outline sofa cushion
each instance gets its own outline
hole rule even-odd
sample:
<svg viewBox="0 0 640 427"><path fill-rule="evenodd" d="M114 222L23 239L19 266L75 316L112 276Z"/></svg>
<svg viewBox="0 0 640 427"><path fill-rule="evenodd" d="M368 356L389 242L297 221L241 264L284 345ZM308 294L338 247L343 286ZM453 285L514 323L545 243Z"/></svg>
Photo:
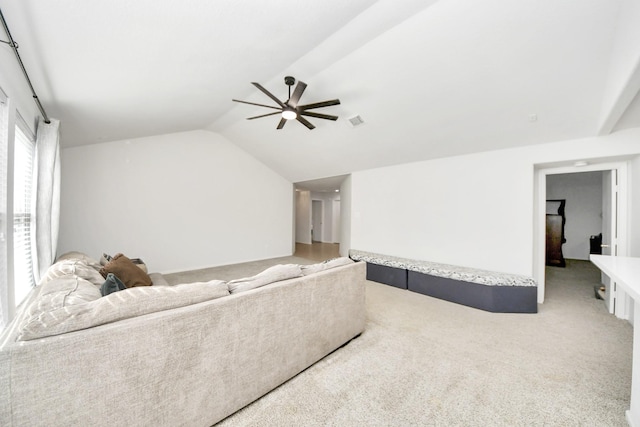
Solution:
<svg viewBox="0 0 640 427"><path fill-rule="evenodd" d="M302 276L302 271L300 266L296 264L281 264L270 267L255 276L233 280L228 282L229 292L235 293L257 288L275 282Z"/></svg>
<svg viewBox="0 0 640 427"><path fill-rule="evenodd" d="M114 273L125 285L128 288L140 286L149 286L153 284L148 274L143 271L138 267L128 258L122 254L117 254L105 265L99 270L105 280L108 273Z"/></svg>
<svg viewBox="0 0 640 427"><path fill-rule="evenodd" d="M149 273L149 276L152 281L154 287L155 286L169 286L169 284L165 278L161 273L153 272L154 273Z"/></svg>
<svg viewBox="0 0 640 427"><path fill-rule="evenodd" d="M337 267L354 263L354 261L347 257L339 257L319 263L315 264L308 265L304 265L301 267L302 273L304 276Z"/></svg>
<svg viewBox="0 0 640 427"><path fill-rule="evenodd" d="M83 279L67 277L50 282L50 292L40 296L30 304L19 327L18 341L24 341L67 333L142 315L185 306L223 297L229 294L226 282L218 280L170 286L135 287L112 293L102 298L99 289ZM77 289L77 294L70 298L73 289Z"/></svg>
<svg viewBox="0 0 640 427"><path fill-rule="evenodd" d="M88 261L81 258L59 258L59 260L47 269L39 284L41 286L55 279L73 275L86 280L97 286L101 286L104 281L104 277L92 266L90 264L90 260Z"/></svg>
<svg viewBox="0 0 640 427"><path fill-rule="evenodd" d="M59 256L56 260L56 262L60 261L73 259L82 261L84 264L97 270L99 270L101 267L100 263L96 260L90 257L84 253L77 251L71 251L63 254Z"/></svg>
<svg viewBox="0 0 640 427"><path fill-rule="evenodd" d="M73 274L70 274L65 276L54 278L45 283L41 284L36 290L38 295L25 310L25 315L22 320L21 329L34 318L39 316L44 312L54 312L60 309L76 305L83 305L101 298L100 289L90 282Z"/></svg>
<svg viewBox="0 0 640 427"><path fill-rule="evenodd" d="M39 286L37 300L42 300L43 297L52 298L56 298L60 297L60 306L78 304L92 301L100 298L99 289L92 283L86 279L73 274L59 277Z"/></svg>

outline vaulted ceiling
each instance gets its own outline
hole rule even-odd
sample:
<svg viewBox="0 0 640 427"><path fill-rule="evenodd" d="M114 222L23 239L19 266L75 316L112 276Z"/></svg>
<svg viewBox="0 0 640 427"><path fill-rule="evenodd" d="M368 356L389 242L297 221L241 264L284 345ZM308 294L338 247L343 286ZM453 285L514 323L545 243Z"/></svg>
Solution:
<svg viewBox="0 0 640 427"><path fill-rule="evenodd" d="M62 144L67 147L203 128L220 133L292 182L313 180L376 167L433 158L591 136L640 125L638 29L640 25L640 8L631 0L381 0L317 1L285 0L135 0L0 1L0 5L39 96L49 115L61 120ZM291 122L277 131L278 116L246 121L247 117L272 112L262 107L233 103L232 98L268 104L273 102L249 83L257 81L284 101L287 97L286 74L308 83L303 104L338 98L342 104L316 111L340 116L337 122L310 118L317 128L311 131L297 122ZM365 123L353 128L347 119L359 114Z"/></svg>

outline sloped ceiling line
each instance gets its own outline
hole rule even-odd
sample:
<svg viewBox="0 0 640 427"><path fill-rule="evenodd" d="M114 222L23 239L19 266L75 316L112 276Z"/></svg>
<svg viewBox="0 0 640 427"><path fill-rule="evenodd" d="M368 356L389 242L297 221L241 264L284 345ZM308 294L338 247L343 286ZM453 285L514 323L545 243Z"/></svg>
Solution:
<svg viewBox="0 0 640 427"><path fill-rule="evenodd" d="M613 131L626 111L632 106L632 102L640 102L634 100L640 91L640 58L639 56L634 68L620 90L613 103L603 114L604 117L601 122L598 132L600 136L609 134Z"/></svg>

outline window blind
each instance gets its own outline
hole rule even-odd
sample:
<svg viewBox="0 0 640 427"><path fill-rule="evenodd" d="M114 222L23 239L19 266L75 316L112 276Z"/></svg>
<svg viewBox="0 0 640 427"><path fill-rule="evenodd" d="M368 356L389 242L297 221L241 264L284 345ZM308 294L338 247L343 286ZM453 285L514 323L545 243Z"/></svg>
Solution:
<svg viewBox="0 0 640 427"><path fill-rule="evenodd" d="M9 321L9 308L8 304L9 300L7 257L7 235L8 231L7 226L7 182L8 178L7 174L8 168L8 114L7 97L0 88L0 330L2 330Z"/></svg>
<svg viewBox="0 0 640 427"><path fill-rule="evenodd" d="M32 195L33 169L35 146L35 138L24 124L21 127L19 119L15 131L14 158L14 181L13 226L14 284L15 306L19 305L34 285L31 237L31 231L33 222L32 207Z"/></svg>

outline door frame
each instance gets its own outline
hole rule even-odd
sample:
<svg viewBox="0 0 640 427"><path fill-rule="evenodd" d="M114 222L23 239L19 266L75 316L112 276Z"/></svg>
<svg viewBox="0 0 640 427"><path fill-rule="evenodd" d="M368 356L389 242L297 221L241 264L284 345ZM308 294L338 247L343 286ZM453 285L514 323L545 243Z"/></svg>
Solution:
<svg viewBox="0 0 640 427"><path fill-rule="evenodd" d="M537 165L535 172L534 231L534 247L533 276L538 284L538 303L543 304L545 296L545 224L546 202L546 187L547 175L613 170L617 170L617 205L616 214L612 221L613 227L617 227L617 256L626 256L628 252L627 226L628 200L627 162L611 162L595 163L583 166L551 166ZM625 312L615 313L619 317L629 316L627 310L620 310ZM627 304L617 304L623 308Z"/></svg>

